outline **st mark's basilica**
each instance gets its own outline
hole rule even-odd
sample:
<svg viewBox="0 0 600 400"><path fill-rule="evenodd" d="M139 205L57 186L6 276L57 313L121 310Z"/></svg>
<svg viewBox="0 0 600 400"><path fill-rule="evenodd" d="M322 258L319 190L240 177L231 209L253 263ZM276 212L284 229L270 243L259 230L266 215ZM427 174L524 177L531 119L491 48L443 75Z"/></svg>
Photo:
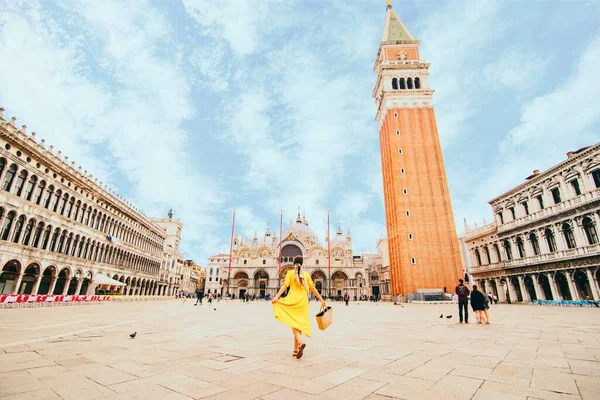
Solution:
<svg viewBox="0 0 600 400"><path fill-rule="evenodd" d="M260 239L256 233L252 239L242 236L234 235L231 270L228 272L229 254L219 254L209 258L206 285L206 293L217 293L225 297L228 292L238 298L247 294L259 296L275 295L281 286L286 273L292 268L293 257L300 255L304 258L303 268L309 273L318 292L332 296L341 296L347 293L352 297L371 294L368 288L366 255L354 255L350 231L345 234L339 226L330 241L331 260L329 269L327 237L322 243L311 229L307 220L298 213L296 221L290 223L283 233L283 239L281 243L281 268L279 259L280 244L276 234L268 229Z"/></svg>

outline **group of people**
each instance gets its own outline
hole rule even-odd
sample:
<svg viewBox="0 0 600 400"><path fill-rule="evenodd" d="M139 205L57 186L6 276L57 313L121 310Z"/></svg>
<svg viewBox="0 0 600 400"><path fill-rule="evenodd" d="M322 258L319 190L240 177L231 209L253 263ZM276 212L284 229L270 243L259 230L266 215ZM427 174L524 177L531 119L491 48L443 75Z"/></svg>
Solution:
<svg viewBox="0 0 600 400"><path fill-rule="evenodd" d="M494 297L491 293L487 294L479 291L477 286L473 285L471 290L465 285L463 280L459 278L459 285L456 285L455 292L458 297L459 315L459 323L463 324L463 316L464 318L464 323L468 324L468 303L470 298L472 310L476 313L477 324L490 324L490 317L489 313L490 305L494 300Z"/></svg>

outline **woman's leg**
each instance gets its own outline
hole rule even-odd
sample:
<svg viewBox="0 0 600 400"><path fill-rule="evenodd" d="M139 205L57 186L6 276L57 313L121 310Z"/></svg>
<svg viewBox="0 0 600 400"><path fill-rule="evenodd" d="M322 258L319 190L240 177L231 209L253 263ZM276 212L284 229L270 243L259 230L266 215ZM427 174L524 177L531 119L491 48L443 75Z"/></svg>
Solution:
<svg viewBox="0 0 600 400"><path fill-rule="evenodd" d="M485 319L486 319L486 323L490 323L489 313L489 309L485 308L487 309L484 309Z"/></svg>
<svg viewBox="0 0 600 400"><path fill-rule="evenodd" d="M294 351L295 353L298 349L298 346L301 340L301 335L300 331L295 328L292 328L292 330L294 338Z"/></svg>

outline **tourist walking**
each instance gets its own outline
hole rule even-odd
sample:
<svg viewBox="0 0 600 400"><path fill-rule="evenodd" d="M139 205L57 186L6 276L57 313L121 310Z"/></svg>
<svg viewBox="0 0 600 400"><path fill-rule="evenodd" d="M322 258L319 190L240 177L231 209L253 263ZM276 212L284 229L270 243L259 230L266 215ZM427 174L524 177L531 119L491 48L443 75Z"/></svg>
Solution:
<svg viewBox="0 0 600 400"><path fill-rule="evenodd" d="M202 302L204 294L200 289L197 289L196 292L196 297L197 299L195 305L194 303L195 307L199 302L202 307Z"/></svg>
<svg viewBox="0 0 600 400"><path fill-rule="evenodd" d="M349 295L346 293L344 297L345 305L348 306L349 302Z"/></svg>
<svg viewBox="0 0 600 400"><path fill-rule="evenodd" d="M303 260L302 256L296 256L293 261L294 265L294 269L287 272L284 283L279 291L272 301L273 310L275 318L292 328L294 339L294 347L293 356L300 360L306 345L302 340L302 333L310 338L310 327L308 307L308 292L311 291L316 298L320 301L322 307L326 307L326 303L316 289L309 274L302 270ZM279 299L289 287L289 292L285 298L281 300Z"/></svg>
<svg viewBox="0 0 600 400"><path fill-rule="evenodd" d="M482 324L485 320L484 310L486 299L487 301L487 296L483 293L478 290L476 285L473 285L471 295L471 304L472 308L476 315L477 323Z"/></svg>
<svg viewBox="0 0 600 400"><path fill-rule="evenodd" d="M489 315L490 304L492 304L492 298L491 293L487 296L484 295L484 299L483 312L485 319L485 324L490 324L490 320Z"/></svg>
<svg viewBox="0 0 600 400"><path fill-rule="evenodd" d="M463 279L459 279L459 285L456 286L455 291L458 297L459 317L459 323L463 323L463 311L464 313L464 322L468 324L468 300L470 291L464 284Z"/></svg>

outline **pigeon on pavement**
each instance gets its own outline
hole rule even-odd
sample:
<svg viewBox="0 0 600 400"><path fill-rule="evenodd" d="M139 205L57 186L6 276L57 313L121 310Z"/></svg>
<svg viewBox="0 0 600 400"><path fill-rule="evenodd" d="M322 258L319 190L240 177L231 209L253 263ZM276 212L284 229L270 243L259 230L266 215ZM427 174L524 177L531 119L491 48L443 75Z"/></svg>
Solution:
<svg viewBox="0 0 600 400"><path fill-rule="evenodd" d="M448 319L452 318L452 315L447 315L446 318Z"/></svg>
<svg viewBox="0 0 600 400"><path fill-rule="evenodd" d="M441 314L439 318L443 318L443 314Z"/></svg>
<svg viewBox="0 0 600 400"><path fill-rule="evenodd" d="M135 332L129 335L132 339L136 337L137 333L138 332Z"/></svg>

